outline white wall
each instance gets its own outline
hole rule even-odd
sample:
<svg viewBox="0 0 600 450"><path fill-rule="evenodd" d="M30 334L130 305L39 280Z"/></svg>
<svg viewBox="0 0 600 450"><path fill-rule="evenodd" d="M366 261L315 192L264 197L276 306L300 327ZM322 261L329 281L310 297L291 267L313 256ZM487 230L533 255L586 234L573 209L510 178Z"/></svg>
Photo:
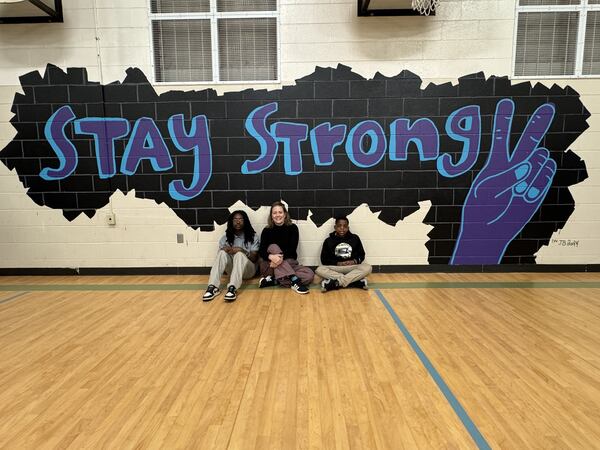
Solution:
<svg viewBox="0 0 600 450"><path fill-rule="evenodd" d="M289 84L313 71L315 66L336 66L341 62L369 79L378 71L389 77L407 68L425 79L423 83L453 81L466 74L482 71L487 75L510 75L516 0L442 0L435 17L356 17L356 0L280 0L281 74L282 84ZM92 219L82 215L72 223L63 218L61 212L38 206L28 197L16 174L0 163L0 267L71 267L210 266L222 226L209 233L190 230L168 207L120 193L113 195L111 202ZM65 23L0 26L0 148L4 147L16 133L10 123L13 94L19 90L19 76L33 70L42 70L48 62L62 67L87 67L90 79L106 83L124 78L126 67L135 66L151 77L147 0L64 0ZM571 85L582 95L582 101L591 112L590 127L571 148L586 161L589 179L571 189L577 207L566 226L555 238L580 241L577 247L563 245L559 241L539 250L537 262L549 264L600 264L600 153L597 147L600 137L600 80L566 80L555 80L560 86ZM421 223L430 205L426 201L419 211L392 227L381 222L363 204L350 216L352 229L363 237L371 264L427 264L426 235L432 228ZM299 222L301 233L300 260L315 265L323 237L331 230L331 221L318 228L309 220ZM267 219L264 208L255 213L248 209L256 228L260 229ZM205 89L207 85L191 86L157 86L159 92L175 89ZM112 210L116 214L117 225L112 227L105 224L105 215ZM219 92L238 90L240 86L212 86ZM176 233L184 233L185 244L176 244ZM254 85L251 87L275 89L282 85ZM96 36L101 51L98 58Z"/></svg>

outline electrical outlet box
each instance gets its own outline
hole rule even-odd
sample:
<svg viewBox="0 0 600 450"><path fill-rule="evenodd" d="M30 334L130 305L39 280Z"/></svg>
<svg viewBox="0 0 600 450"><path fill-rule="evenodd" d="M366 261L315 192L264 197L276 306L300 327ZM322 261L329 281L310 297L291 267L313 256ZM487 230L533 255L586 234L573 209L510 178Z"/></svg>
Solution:
<svg viewBox="0 0 600 450"><path fill-rule="evenodd" d="M183 233L177 233L177 243L182 244L180 243L184 243L184 237Z"/></svg>
<svg viewBox="0 0 600 450"><path fill-rule="evenodd" d="M116 225L116 217L114 213L111 213L106 215L106 223L109 225Z"/></svg>

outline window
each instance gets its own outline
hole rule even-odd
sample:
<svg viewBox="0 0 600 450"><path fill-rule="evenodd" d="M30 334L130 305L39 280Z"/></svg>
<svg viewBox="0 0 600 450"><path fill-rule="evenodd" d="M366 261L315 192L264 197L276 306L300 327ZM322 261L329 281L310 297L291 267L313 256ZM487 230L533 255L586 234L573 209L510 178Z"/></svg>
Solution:
<svg viewBox="0 0 600 450"><path fill-rule="evenodd" d="M600 0L518 0L514 61L514 77L555 77L596 76L600 75L600 7Z"/></svg>
<svg viewBox="0 0 600 450"><path fill-rule="evenodd" d="M150 13L154 70L155 81L179 83L194 82L226 82L279 81L278 19L277 0L150 0Z"/></svg>

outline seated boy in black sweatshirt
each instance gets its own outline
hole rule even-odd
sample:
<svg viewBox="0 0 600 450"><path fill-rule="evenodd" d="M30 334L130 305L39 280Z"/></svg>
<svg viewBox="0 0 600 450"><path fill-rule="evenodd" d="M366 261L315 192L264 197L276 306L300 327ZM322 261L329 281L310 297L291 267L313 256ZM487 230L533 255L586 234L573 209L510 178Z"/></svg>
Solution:
<svg viewBox="0 0 600 450"><path fill-rule="evenodd" d="M371 273L372 267L364 262L365 252L359 236L350 232L348 217L340 216L335 219L334 230L323 243L321 254L321 265L316 270L316 274L323 278L321 285L323 292L341 288L352 287L368 289L366 276Z"/></svg>

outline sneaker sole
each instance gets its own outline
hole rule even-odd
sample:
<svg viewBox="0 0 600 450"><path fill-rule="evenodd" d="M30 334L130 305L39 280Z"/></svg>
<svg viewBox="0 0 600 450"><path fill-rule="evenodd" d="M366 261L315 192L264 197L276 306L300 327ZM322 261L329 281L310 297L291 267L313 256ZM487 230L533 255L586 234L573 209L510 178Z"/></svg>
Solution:
<svg viewBox="0 0 600 450"><path fill-rule="evenodd" d="M307 294L311 291L306 291L302 292L294 289L291 290L294 291L296 293L302 295Z"/></svg>

